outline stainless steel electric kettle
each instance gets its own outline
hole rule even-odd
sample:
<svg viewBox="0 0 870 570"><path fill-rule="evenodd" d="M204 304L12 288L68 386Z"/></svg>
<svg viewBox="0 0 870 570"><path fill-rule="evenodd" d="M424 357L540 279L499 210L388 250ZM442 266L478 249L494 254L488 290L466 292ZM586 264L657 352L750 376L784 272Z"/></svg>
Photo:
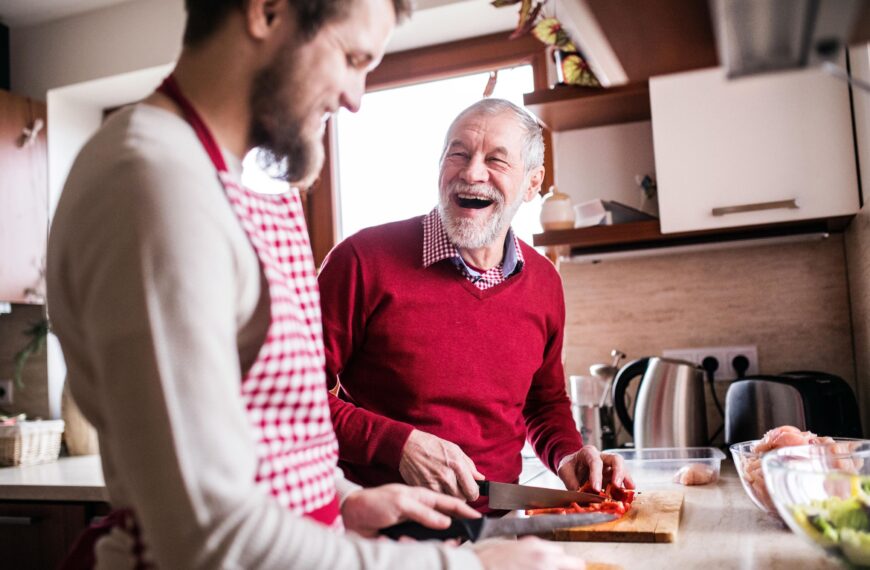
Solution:
<svg viewBox="0 0 870 570"><path fill-rule="evenodd" d="M667 447L691 447L708 445L704 381L704 370L695 364L680 360L656 357L646 357L631 362L621 368L613 383L613 403L618 417L627 430L634 435L634 448ZM641 377L634 406L634 418L630 416L625 403L626 391L633 378Z"/></svg>

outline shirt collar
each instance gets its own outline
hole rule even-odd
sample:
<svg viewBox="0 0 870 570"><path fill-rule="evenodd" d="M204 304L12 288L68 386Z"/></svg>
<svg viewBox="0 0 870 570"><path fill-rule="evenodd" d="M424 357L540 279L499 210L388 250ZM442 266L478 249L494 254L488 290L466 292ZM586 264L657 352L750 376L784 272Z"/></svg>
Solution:
<svg viewBox="0 0 870 570"><path fill-rule="evenodd" d="M479 272L468 266L462 258L456 246L451 242L443 225L437 207L423 218L423 266L427 267L444 259L451 259L454 263L461 264L467 272L473 276L478 276ZM502 273L505 278L521 270L524 263L524 259L519 241L512 229L509 229L506 237L502 265Z"/></svg>

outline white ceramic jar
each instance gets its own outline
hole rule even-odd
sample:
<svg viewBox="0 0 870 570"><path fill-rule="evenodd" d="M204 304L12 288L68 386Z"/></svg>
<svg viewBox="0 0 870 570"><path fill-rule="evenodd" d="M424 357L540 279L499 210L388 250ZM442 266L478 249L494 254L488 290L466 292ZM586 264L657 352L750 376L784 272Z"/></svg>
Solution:
<svg viewBox="0 0 870 570"><path fill-rule="evenodd" d="M540 221L542 226L545 231L552 230L557 230L570 229L574 228L575 215L570 196L566 194L559 192L555 186L551 186L549 191L545 196L541 208Z"/></svg>

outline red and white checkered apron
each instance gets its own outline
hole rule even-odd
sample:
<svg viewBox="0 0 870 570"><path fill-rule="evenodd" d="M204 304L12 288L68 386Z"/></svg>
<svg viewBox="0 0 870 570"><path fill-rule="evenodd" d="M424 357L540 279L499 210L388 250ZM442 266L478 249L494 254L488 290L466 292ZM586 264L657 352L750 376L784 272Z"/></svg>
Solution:
<svg viewBox="0 0 870 570"><path fill-rule="evenodd" d="M211 158L231 205L256 252L268 282L271 305L271 321L267 335L254 364L242 380L241 392L257 442L257 484L290 510L336 527L342 526L334 480L339 447L332 426L327 398L322 326L320 318L320 295L302 206L296 191L280 196L259 194L242 187L229 173L219 147L206 126L170 76L160 89L179 105Z"/></svg>
<svg viewBox="0 0 870 570"><path fill-rule="evenodd" d="M255 482L289 510L337 529L343 529L334 481L338 449L328 406L319 293L306 225L298 193L279 196L257 194L243 187L230 176L219 147L205 124L170 75L158 89L178 104L212 161L231 205L256 252L268 282L270 301L271 321L266 338L253 365L242 380L241 393L257 443L258 467ZM145 562L143 545L133 509L119 509L82 532L60 567L65 570L76 570L95 567L95 542L114 528L121 528L133 537L133 554L140 569L151 567Z"/></svg>
<svg viewBox="0 0 870 570"><path fill-rule="evenodd" d="M256 252L268 283L271 306L271 321L266 338L253 365L242 380L241 392L257 443L258 468L255 481L289 510L338 528L342 526L334 481L338 449L328 406L319 293L314 264L299 195L295 189L285 195L263 195L244 188L228 172L219 147L204 123L170 76L160 89L179 105L211 158L230 203Z"/></svg>

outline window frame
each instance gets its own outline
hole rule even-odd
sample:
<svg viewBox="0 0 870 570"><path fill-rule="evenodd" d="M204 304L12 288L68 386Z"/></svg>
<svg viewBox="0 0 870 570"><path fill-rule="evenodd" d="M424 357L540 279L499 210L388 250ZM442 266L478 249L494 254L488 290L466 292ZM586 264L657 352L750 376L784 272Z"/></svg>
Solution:
<svg viewBox="0 0 870 570"><path fill-rule="evenodd" d="M387 54L379 66L368 75L366 93L418 83L527 64L532 66L535 91L549 88L547 74L547 54L545 46L530 35L510 40L508 31ZM303 201L315 264L318 268L325 257L338 241L337 196L336 172L331 158L335 152L335 121L330 119L324 141L326 157L320 179L310 192L304 192ZM542 188L543 193L553 182L552 135L546 128L544 132L546 173Z"/></svg>

